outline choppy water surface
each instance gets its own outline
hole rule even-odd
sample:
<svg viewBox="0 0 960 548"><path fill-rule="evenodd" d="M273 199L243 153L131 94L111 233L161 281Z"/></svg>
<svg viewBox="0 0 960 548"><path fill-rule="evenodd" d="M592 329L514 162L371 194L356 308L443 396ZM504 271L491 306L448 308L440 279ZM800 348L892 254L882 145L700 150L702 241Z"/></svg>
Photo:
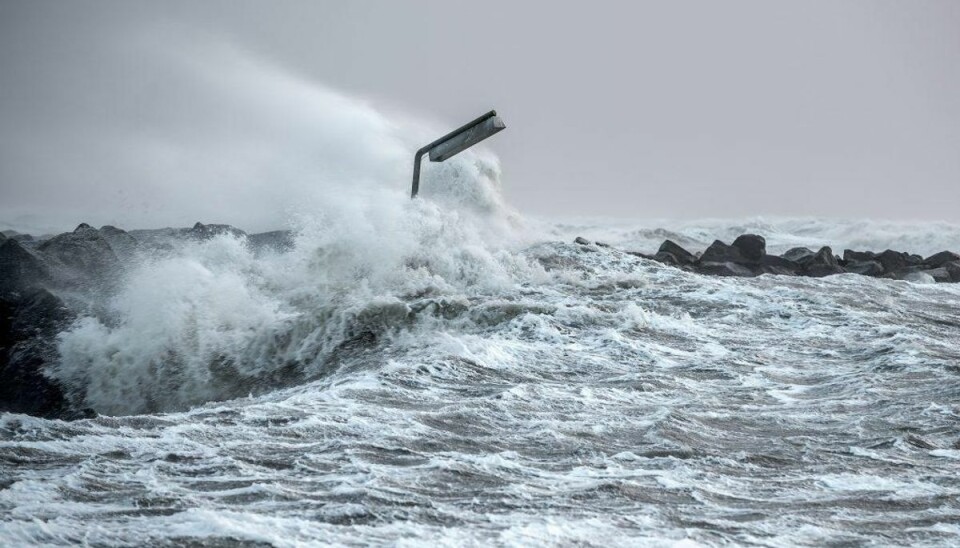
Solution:
<svg viewBox="0 0 960 548"><path fill-rule="evenodd" d="M482 252L461 246L457 264L437 264L444 247L428 252L414 246L397 254L404 280L419 274L418 288L365 272L367 288L328 295L330 278L310 289L281 277L295 277L298 259L273 257L258 262L288 261L283 268L265 270L225 238L187 252L223 280L215 265L228 265L238 284L225 298L221 289L197 290L175 310L193 318L196 346L141 333L132 294L122 295L115 322L82 326L65 335L62 349L75 371L60 378L87 379L88 403L114 415L69 423L7 414L0 417L0 544L183 545L187 546L341 544L702 545L956 545L960 537L960 286L915 284L844 275L820 280L766 276L753 279L706 278L662 266L612 249L546 242ZM252 396L202 404L206 391L175 395L174 378L196 377L188 383L216 382L215 367L170 354L200 355L212 345L220 356L236 351L233 375ZM150 336L168 358L136 354L147 345L135 336ZM178 371L171 378L156 371L160 363ZM164 401L186 410L164 413ZM146 272L165 272L161 263L151 263Z"/></svg>

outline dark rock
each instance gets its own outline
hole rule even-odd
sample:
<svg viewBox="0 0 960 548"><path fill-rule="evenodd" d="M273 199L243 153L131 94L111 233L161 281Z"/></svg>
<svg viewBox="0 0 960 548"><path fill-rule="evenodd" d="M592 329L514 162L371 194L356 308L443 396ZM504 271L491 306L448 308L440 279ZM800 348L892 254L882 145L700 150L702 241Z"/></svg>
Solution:
<svg viewBox="0 0 960 548"><path fill-rule="evenodd" d="M880 277L887 279L906 280L909 275L919 272L923 269L917 266L905 266L905 267L897 269L891 272L886 272Z"/></svg>
<svg viewBox="0 0 960 548"><path fill-rule="evenodd" d="M952 283L960 283L960 261L955 261L954 262L944 263L943 268L950 274Z"/></svg>
<svg viewBox="0 0 960 548"><path fill-rule="evenodd" d="M7 239L6 235L0 233L0 243L1 243Z"/></svg>
<svg viewBox="0 0 960 548"><path fill-rule="evenodd" d="M804 273L809 276L816 277L822 277L835 274L843 273L844 269L840 267L837 259L829 246L824 246L803 263Z"/></svg>
<svg viewBox="0 0 960 548"><path fill-rule="evenodd" d="M576 237L574 241L575 244L584 245L590 245L590 241L582 237Z"/></svg>
<svg viewBox="0 0 960 548"><path fill-rule="evenodd" d="M782 255L782 258L789 260L802 266L811 260L815 254L812 250L804 247L797 247L789 250Z"/></svg>
<svg viewBox="0 0 960 548"><path fill-rule="evenodd" d="M273 250L279 252L286 252L292 250L295 244L293 232L285 230L279 230L268 232L248 235L247 242L251 249L257 252L265 250Z"/></svg>
<svg viewBox="0 0 960 548"><path fill-rule="evenodd" d="M876 259L883 267L888 274L905 268L912 265L909 254L888 249L877 255Z"/></svg>
<svg viewBox="0 0 960 548"><path fill-rule="evenodd" d="M766 255L765 239L761 236L753 234L743 234L734 240L732 247L736 248L744 259L752 263L759 263L762 258Z"/></svg>
<svg viewBox="0 0 960 548"><path fill-rule="evenodd" d="M844 267L847 272L863 275L875 277L882 275L885 272L882 266L878 261L872 260L865 260L863 261L851 261Z"/></svg>
<svg viewBox="0 0 960 548"><path fill-rule="evenodd" d="M751 277L755 275L749 268L733 262L708 262L700 262L697 267L697 271L703 274L723 276Z"/></svg>
<svg viewBox="0 0 960 548"><path fill-rule="evenodd" d="M50 281L50 272L40 259L20 245L16 239L7 239L0 244L0 293L20 291L34 285Z"/></svg>
<svg viewBox="0 0 960 548"><path fill-rule="evenodd" d="M755 270L760 274L764 274L788 276L796 276L797 272L795 269L787 268L781 266L771 265L761 265Z"/></svg>
<svg viewBox="0 0 960 548"><path fill-rule="evenodd" d="M659 262L673 266L680 266L679 260L672 253L661 251L654 255L653 259Z"/></svg>
<svg viewBox="0 0 960 548"><path fill-rule="evenodd" d="M697 261L697 257L676 243L670 240L665 240L658 250L658 253L668 253L674 257L678 264L693 264Z"/></svg>
<svg viewBox="0 0 960 548"><path fill-rule="evenodd" d="M84 223L78 226L74 232L61 234L41 244L38 249L44 258L61 267L53 272L60 280L69 283L79 282L85 279L100 282L112 277L118 272L119 262L115 253L105 238L95 229Z"/></svg>
<svg viewBox="0 0 960 548"><path fill-rule="evenodd" d="M843 253L843 260L847 262L864 262L876 260L876 253L868 251L862 252L845 249Z"/></svg>
<svg viewBox="0 0 960 548"><path fill-rule="evenodd" d="M956 253L948 251L942 251L923 260L923 264L930 268L938 268L949 262L960 261L960 256Z"/></svg>
<svg viewBox="0 0 960 548"><path fill-rule="evenodd" d="M800 271L800 267L797 263L776 255L764 255L759 262L759 265L755 267L755 271L759 274L765 274L791 276L797 275Z"/></svg>
<svg viewBox="0 0 960 548"><path fill-rule="evenodd" d="M759 264L762 266L774 266L787 269L798 270L800 266L799 264L789 259L775 255L764 255Z"/></svg>
<svg viewBox="0 0 960 548"><path fill-rule="evenodd" d="M613 247L609 244L603 242L597 241L593 243L595 243L598 247L608 248L612 248Z"/></svg>
<svg viewBox="0 0 960 548"><path fill-rule="evenodd" d="M242 237L247 236L245 232L229 225L223 224L204 224L197 222L192 228L187 231L187 236L198 239L203 240L226 234L236 237Z"/></svg>
<svg viewBox="0 0 960 548"><path fill-rule="evenodd" d="M944 266L939 268L924 270L924 272L929 275L938 283L950 283L953 281L951 275Z"/></svg>
<svg viewBox="0 0 960 548"><path fill-rule="evenodd" d="M722 263L727 262L740 263L745 261L738 248L730 246L719 240L715 240L703 253L698 260L702 263Z"/></svg>
<svg viewBox="0 0 960 548"><path fill-rule="evenodd" d="M43 374L45 367L56 359L55 336L74 318L60 299L45 289L34 288L0 295L0 411L5 411L52 417L64 417L68 411L66 402L59 387Z"/></svg>

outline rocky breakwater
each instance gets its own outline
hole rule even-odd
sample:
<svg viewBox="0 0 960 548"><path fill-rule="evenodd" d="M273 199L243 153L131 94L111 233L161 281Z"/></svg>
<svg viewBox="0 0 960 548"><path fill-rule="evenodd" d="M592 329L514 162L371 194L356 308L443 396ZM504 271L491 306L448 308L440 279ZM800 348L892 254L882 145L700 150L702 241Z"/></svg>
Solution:
<svg viewBox="0 0 960 548"><path fill-rule="evenodd" d="M792 248L781 255L767 254L765 237L753 234L745 234L738 237L729 245L717 239L702 252L692 253L671 240L665 240L655 254L633 252L629 253L688 271L707 275L751 277L765 274L774 275L818 277L847 273L920 283L960 283L960 254L950 251L943 251L925 258L919 255L889 249L881 252L844 250L842 256L838 255L827 245L815 251L804 247ZM580 245L593 245L584 238L577 238L574 242Z"/></svg>
<svg viewBox="0 0 960 548"><path fill-rule="evenodd" d="M170 251L179 243L187 241L202 241L224 234L244 239L253 253L282 252L293 247L293 235L286 230L250 235L231 226L196 223L192 228L125 231L110 225L96 229L84 223L71 232L49 237L34 237L24 234L0 234L0 412L17 412L48 417L69 418L88 416L90 411L73 408L64 396L63 388L44 373L58 359L57 336L81 315L103 315L102 303L115 292L122 280L125 269L148 255Z"/></svg>

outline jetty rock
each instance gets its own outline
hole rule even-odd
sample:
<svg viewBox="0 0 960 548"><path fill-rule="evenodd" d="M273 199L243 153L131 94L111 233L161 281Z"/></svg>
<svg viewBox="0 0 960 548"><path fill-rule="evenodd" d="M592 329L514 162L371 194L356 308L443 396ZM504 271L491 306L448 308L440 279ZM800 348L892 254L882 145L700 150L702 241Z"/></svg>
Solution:
<svg viewBox="0 0 960 548"><path fill-rule="evenodd" d="M848 273L872 277L910 281L914 283L960 283L960 254L952 251L943 251L924 258L920 255L887 249L881 252L844 250L842 257L836 255L830 246L822 246L816 251L803 247L792 248L780 255L767 254L765 237L755 234L741 234L729 245L717 239L701 253L693 253L670 239L665 240L654 255L633 250L625 253L704 275L748 277L767 275L822 277ZM578 237L573 242L580 245L591 244L586 238Z"/></svg>

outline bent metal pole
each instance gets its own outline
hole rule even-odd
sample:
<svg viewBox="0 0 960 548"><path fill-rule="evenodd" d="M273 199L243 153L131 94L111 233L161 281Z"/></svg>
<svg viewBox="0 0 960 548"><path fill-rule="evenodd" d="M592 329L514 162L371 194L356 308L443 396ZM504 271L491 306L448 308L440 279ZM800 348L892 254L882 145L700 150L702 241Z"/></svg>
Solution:
<svg viewBox="0 0 960 548"><path fill-rule="evenodd" d="M421 161L424 154L429 154L431 162L442 162L502 130L506 127L503 121L497 115L495 109L421 148L415 153L411 198L418 196Z"/></svg>

